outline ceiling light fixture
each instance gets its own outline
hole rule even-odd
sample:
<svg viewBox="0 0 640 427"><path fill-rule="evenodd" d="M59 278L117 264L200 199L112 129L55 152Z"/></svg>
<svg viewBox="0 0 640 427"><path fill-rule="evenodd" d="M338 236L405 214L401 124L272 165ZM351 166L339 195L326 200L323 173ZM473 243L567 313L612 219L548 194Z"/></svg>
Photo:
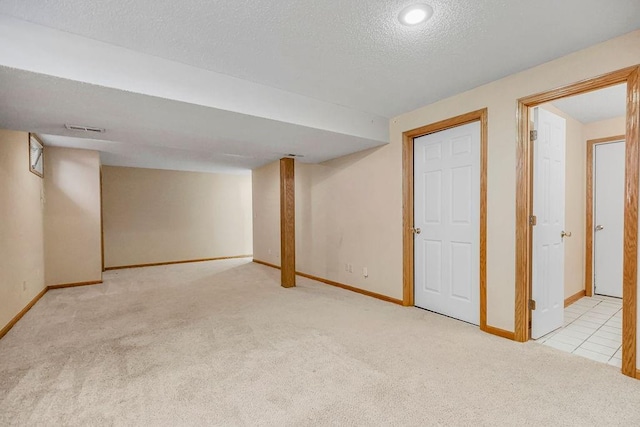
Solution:
<svg viewBox="0 0 640 427"><path fill-rule="evenodd" d="M404 25L410 26L414 26L424 22L428 20L433 14L433 8L426 4L415 4L407 7L403 9L400 13L398 17L399 21Z"/></svg>

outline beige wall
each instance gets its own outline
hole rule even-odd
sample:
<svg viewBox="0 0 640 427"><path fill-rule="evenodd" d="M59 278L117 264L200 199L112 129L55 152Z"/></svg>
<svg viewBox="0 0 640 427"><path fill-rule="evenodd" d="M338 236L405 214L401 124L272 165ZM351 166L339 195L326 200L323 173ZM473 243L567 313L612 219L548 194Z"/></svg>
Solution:
<svg viewBox="0 0 640 427"><path fill-rule="evenodd" d="M231 175L103 166L103 210L105 257L105 267L121 266L244 255L252 254L251 179L250 175Z"/></svg>
<svg viewBox="0 0 640 427"><path fill-rule="evenodd" d="M299 269L310 268L320 276L398 298L402 296L402 132L485 107L489 110L488 137L488 240L487 277L488 325L514 331L515 289L515 192L516 164L516 99L640 63L640 30L626 35L527 70L399 116L390 121L390 144L380 148L356 154L311 167L308 201L311 205L304 223L297 226L308 229L311 243L297 247ZM369 278L356 277L355 265L369 266ZM354 273L346 277L341 266L346 262L354 263ZM275 242L256 242L256 247L274 246ZM257 210L258 220L265 214Z"/></svg>
<svg viewBox="0 0 640 427"><path fill-rule="evenodd" d="M392 190L393 182L387 179L388 162L379 154L382 149L372 149L320 164L295 163L296 215L296 270L305 273L401 299L403 288L390 286L394 279L394 271L388 267L390 260L401 261L401 254L394 253L392 248L381 247L381 242L392 240L394 232L400 233L402 228L395 224L386 224L379 212L390 209L380 195ZM275 162L253 171L254 199L254 258L280 265L279 252L279 163ZM345 264L352 264L352 272L345 271ZM365 266L369 272L366 279L361 271ZM367 170L375 170L374 174L368 175Z"/></svg>
<svg viewBox="0 0 640 427"><path fill-rule="evenodd" d="M399 181L392 174L393 164L385 155L385 147L368 150L317 165L297 164L296 174L298 191L305 196L297 198L297 269L302 272L364 289L398 299L402 298L402 281L395 266L401 265L402 255L393 244L388 244L401 236L401 223L388 220L395 213L401 213L401 192L395 193ZM352 264L352 273L345 270L345 264ZM368 277L363 276L363 267L368 269Z"/></svg>
<svg viewBox="0 0 640 427"><path fill-rule="evenodd" d="M0 130L0 329L6 325L39 293L44 289L43 205L41 200L43 189L43 180L29 171L28 148L28 134L23 132Z"/></svg>
<svg viewBox="0 0 640 427"><path fill-rule="evenodd" d="M590 140L611 137L625 134L626 130L626 117L624 116L611 119L587 124L584 128L584 134L585 140Z"/></svg>
<svg viewBox="0 0 640 427"><path fill-rule="evenodd" d="M279 162L277 161L252 171L252 180L253 228L253 255L255 259L280 266L280 197L279 174ZM296 211L299 205L300 189L298 183L298 164L294 165L296 171ZM301 221L296 221L296 232L299 225Z"/></svg>
<svg viewBox="0 0 640 427"><path fill-rule="evenodd" d="M52 147L47 147L45 159L45 178L44 183L45 199L44 222L45 250L45 284L50 285L97 281L101 280L102 263L101 256L100 193L100 162L99 153L95 151Z"/></svg>

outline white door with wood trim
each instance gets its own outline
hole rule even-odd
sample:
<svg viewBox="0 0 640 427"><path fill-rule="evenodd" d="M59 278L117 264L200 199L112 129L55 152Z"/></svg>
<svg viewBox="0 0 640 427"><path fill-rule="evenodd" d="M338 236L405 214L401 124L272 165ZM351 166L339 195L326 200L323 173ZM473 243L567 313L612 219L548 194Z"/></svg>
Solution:
<svg viewBox="0 0 640 427"><path fill-rule="evenodd" d="M593 235L594 249L593 253L594 265L593 277L594 283L594 293L621 298L622 294L623 273L624 203L625 181L625 141L597 144L593 147L594 171L593 181L594 185L593 203L594 209L593 217L594 228Z"/></svg>
<svg viewBox="0 0 640 427"><path fill-rule="evenodd" d="M534 111L534 125L537 136L533 143L534 152L533 167L533 213L536 223L533 229L532 298L535 302L535 308L532 312L531 338L536 339L563 326L564 318L564 253L565 189L565 165L566 123L565 119L537 106Z"/></svg>
<svg viewBox="0 0 640 427"><path fill-rule="evenodd" d="M414 297L416 306L474 324L479 325L479 307L480 245L479 227L480 205L480 122L467 124L414 139L414 203L415 293Z"/></svg>

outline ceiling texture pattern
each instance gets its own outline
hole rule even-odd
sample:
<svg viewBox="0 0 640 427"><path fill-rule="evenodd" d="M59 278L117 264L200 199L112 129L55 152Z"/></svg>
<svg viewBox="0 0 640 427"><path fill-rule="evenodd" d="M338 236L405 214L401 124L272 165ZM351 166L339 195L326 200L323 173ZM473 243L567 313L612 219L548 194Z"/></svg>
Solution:
<svg viewBox="0 0 640 427"><path fill-rule="evenodd" d="M640 0L483 0L425 0L435 11L430 21L412 28L399 24L397 14L413 1L397 0L312 1L308 0L180 0L113 0L98 2L79 0L0 0L0 34L10 35L20 28L68 47L57 52L59 62L77 63L79 56L94 52L97 59L116 69L124 61L154 63L157 70L174 70L153 85L120 66L122 85L97 79L95 70L82 75L82 67L53 72L51 65L31 63L1 46L0 65L17 71L52 75L59 78L193 104L207 108L282 122L283 126L303 126L325 134L320 139L335 141L325 144L301 144L299 151L313 162L388 143L386 119L636 29L640 27ZM279 150L264 141L235 138L254 146L262 160L233 167L253 167L275 159ZM176 93L189 82L202 81L202 91L212 98L205 101ZM231 106L231 102L218 95L231 84L240 94L244 107ZM15 39L27 53L37 49L36 36ZM211 151L222 150L215 142L219 128L211 128ZM132 124L128 130L131 144L142 132ZM260 134L262 124L246 118L245 124ZM254 151L242 149L229 154L251 156ZM79 123L100 126L100 110L92 123ZM253 104L268 106L258 112ZM0 115L0 124L12 123ZM32 122L33 130L42 126ZM299 141L289 141L295 148Z"/></svg>

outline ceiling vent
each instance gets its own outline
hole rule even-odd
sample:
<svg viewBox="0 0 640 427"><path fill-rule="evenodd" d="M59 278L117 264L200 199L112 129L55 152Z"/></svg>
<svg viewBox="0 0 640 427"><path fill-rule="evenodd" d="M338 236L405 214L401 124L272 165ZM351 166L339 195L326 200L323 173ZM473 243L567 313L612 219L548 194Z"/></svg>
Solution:
<svg viewBox="0 0 640 427"><path fill-rule="evenodd" d="M65 128L69 130L78 131L88 132L99 133L104 133L105 129L104 128L100 128L87 126L75 125L65 124Z"/></svg>

